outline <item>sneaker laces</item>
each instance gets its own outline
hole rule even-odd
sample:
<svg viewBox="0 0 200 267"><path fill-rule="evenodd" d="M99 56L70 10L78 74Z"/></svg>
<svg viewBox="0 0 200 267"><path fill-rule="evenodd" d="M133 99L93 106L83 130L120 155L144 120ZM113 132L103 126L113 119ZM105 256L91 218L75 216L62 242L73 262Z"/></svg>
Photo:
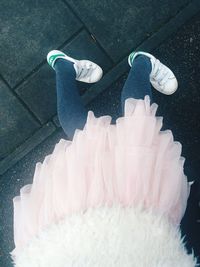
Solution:
<svg viewBox="0 0 200 267"><path fill-rule="evenodd" d="M169 78L171 74L170 73L161 62L157 59L156 59L154 63L154 65L153 70L151 74L151 78L157 82L161 85L163 86L167 81Z"/></svg>
<svg viewBox="0 0 200 267"><path fill-rule="evenodd" d="M92 65L91 63L87 63L83 65L80 63L81 64L76 64L77 70L77 74L76 78L82 79L83 78L87 76L89 77L91 74L93 70Z"/></svg>

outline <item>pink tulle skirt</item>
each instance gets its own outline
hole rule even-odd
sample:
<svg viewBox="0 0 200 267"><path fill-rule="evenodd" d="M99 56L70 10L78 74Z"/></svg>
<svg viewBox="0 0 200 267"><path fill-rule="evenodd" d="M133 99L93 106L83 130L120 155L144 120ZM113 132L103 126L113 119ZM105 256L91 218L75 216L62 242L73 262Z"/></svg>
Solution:
<svg viewBox="0 0 200 267"><path fill-rule="evenodd" d="M185 158L181 157L181 144L174 141L171 130L161 131L163 117L155 116L158 105L154 103L151 106L149 95L143 99L137 100L131 97L125 100L124 116L118 118L115 124L111 124L111 116L103 116L96 118L93 112L89 110L86 124L83 130L76 130L72 141L62 139L56 144L52 154L45 157L43 163L37 162L32 184L25 185L20 191L20 196L16 196L13 200L14 206L14 230L15 254L27 244L29 240L49 225L53 224L75 212L85 210L89 207L97 207L106 204L111 205L115 203L120 203L125 206L136 206L142 204L145 209L152 207L156 212L168 217L175 224L179 224L185 212L190 189L189 184L183 170Z"/></svg>

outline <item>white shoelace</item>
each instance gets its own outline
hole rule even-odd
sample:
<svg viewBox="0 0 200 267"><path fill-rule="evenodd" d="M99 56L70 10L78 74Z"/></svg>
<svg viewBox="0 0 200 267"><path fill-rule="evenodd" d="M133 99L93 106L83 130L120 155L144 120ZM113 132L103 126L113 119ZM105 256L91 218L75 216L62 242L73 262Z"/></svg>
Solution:
<svg viewBox="0 0 200 267"><path fill-rule="evenodd" d="M162 86L166 83L169 78L171 74L170 73L162 63L157 59L156 59L155 63L154 61L153 72L151 74L151 78L156 81Z"/></svg>
<svg viewBox="0 0 200 267"><path fill-rule="evenodd" d="M77 75L76 77L80 79L81 79L87 76L89 77L94 69L92 68L92 64L89 63L84 65L78 64L76 64L77 68Z"/></svg>

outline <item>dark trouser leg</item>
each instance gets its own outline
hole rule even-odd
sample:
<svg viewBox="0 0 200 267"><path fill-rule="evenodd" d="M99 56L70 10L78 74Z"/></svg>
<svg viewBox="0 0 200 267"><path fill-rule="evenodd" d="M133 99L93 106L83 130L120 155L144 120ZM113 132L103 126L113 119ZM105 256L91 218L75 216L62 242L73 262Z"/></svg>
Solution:
<svg viewBox="0 0 200 267"><path fill-rule="evenodd" d="M57 111L59 120L62 127L67 136L72 140L74 133L76 129L83 129L86 122L87 116L87 111L82 102L82 100L77 87L76 74L74 67L72 62L67 61L63 59L58 59L55 64L56 78L57 102Z"/></svg>
<svg viewBox="0 0 200 267"><path fill-rule="evenodd" d="M122 90L121 97L121 103L122 113L124 116L124 108L125 100L130 97L138 99L144 99L145 95L149 95L152 103L152 95L151 86L150 82L149 77L150 74L152 69L150 59L145 56L141 55L137 56L133 63L126 81Z"/></svg>

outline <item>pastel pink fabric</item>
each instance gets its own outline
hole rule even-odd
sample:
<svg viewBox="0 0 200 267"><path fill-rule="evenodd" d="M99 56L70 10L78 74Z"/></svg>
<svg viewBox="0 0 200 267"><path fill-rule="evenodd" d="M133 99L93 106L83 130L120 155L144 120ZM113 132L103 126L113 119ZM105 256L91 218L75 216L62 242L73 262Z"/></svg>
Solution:
<svg viewBox="0 0 200 267"><path fill-rule="evenodd" d="M32 184L25 185L20 191L20 196L16 196L13 200L14 206L14 235L15 249L12 253L16 255L28 242L33 237L48 225L55 223L74 212L85 210L89 207L96 207L106 204L120 203L125 206L135 206L142 204L144 208L153 207L156 212L164 214L175 224L179 224L185 212L187 201L191 189L183 171L184 159L181 155L182 145L174 140L171 130L161 131L164 118L155 116L158 106L154 102L151 106L149 95L142 99L127 98L125 102L124 115L116 120L116 124L111 124L111 116L95 117L93 111L88 111L87 121L83 130L77 129L72 141L62 139L56 144L52 154L45 157L43 163L37 162Z"/></svg>

